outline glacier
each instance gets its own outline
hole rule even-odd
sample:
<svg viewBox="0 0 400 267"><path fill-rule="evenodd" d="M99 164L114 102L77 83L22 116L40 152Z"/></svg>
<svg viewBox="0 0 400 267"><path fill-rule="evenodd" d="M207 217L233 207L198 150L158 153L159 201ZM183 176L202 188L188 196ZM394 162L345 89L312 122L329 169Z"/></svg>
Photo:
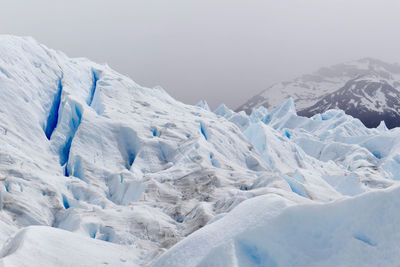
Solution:
<svg viewBox="0 0 400 267"><path fill-rule="evenodd" d="M399 261L399 227L400 133L398 128L388 129L383 121L377 128L367 128L360 121L339 110L330 110L309 118L298 116L292 98L271 110L261 107L255 108L249 116L244 112L235 112L223 104L213 112L204 100L193 106L176 101L161 87L145 88L115 71L106 64L98 64L84 58L70 58L61 52L50 49L31 38L0 35L0 264L4 266L315 266L393 265Z"/></svg>

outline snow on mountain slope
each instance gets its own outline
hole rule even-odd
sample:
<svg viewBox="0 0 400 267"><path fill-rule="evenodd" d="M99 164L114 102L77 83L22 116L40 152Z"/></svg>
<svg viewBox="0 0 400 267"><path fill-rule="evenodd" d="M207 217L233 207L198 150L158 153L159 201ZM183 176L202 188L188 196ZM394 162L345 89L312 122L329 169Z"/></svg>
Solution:
<svg viewBox="0 0 400 267"><path fill-rule="evenodd" d="M400 114L399 103L398 99L400 91L400 65L396 64L389 64L375 59L365 58L360 60L336 65L326 68L322 68L314 73L309 75L304 75L291 81L274 84L259 94L253 97L237 109L239 111L243 110L250 114L253 108L260 106L264 106L269 108L273 108L277 106L288 98L293 97L299 115L310 117L316 114L321 113L334 108L342 109L348 114L360 119L363 123L369 127L377 127L380 121L384 120L389 128L400 126L399 122Z"/></svg>
<svg viewBox="0 0 400 267"><path fill-rule="evenodd" d="M367 127L377 127L381 121L385 121L388 128L393 128L399 125L398 118L399 120L400 102L400 91L396 89L385 80L380 79L375 75L371 75L367 76L361 76L351 80L338 90L332 93L327 95L317 102L312 106L302 110L298 115L309 116L331 109L342 109L348 114L358 118L363 121Z"/></svg>
<svg viewBox="0 0 400 267"><path fill-rule="evenodd" d="M86 59L71 59L59 52L49 49L30 38L0 35L0 243L5 244L1 253L4 266L28 262L36 255L43 255L43 261L38 260L37 265L54 266L53 254L62 253L77 244L82 243L75 257L59 257L64 265L85 266L87 261L80 260L86 253L90 259L94 250L102 256L99 261L120 264L118 255L113 252L121 244L121 253L131 253L123 259L140 266L168 262L177 255L174 263L196 251L187 252L186 244L205 229L219 225L227 231L226 242L258 226L269 227L269 221L285 211L288 206L321 205L334 206L347 198L357 199L368 193L398 185L400 165L398 129L389 130L382 125L376 129L368 129L360 121L335 109L308 118L297 116L293 98L269 111L263 107L256 108L249 117L243 112L235 113L223 104L213 114L205 101L196 106L186 105L173 99L161 88L144 88L107 66L94 63ZM222 257L206 257L206 251L199 247L199 257L193 259L193 264L215 259L214 264L234 265L238 256L221 253ZM242 207L247 207L249 213L232 224L229 219L242 214ZM218 244L203 243L204 247L217 248ZM55 245L50 254L46 251L50 243ZM43 235L43 240L37 243L35 237ZM57 243L59 239L67 240L65 244ZM175 245L174 249L157 259ZM294 253L293 258L302 256Z"/></svg>

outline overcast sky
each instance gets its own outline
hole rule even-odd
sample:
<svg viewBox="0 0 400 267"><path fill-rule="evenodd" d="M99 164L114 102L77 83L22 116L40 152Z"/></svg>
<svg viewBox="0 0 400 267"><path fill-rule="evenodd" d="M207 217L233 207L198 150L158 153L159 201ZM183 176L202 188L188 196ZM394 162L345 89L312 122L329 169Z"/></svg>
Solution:
<svg viewBox="0 0 400 267"><path fill-rule="evenodd" d="M150 87L160 85L176 98L191 105L204 98L214 108L223 101L233 109L272 83L314 71L320 67L364 57L374 57L390 62L400 62L400 0L240 0L203 0L199 1L181 0L62 0L0 0L0 33L31 36L50 47L63 51L72 57L87 57L99 63L107 62L114 69L129 76L139 84Z"/></svg>

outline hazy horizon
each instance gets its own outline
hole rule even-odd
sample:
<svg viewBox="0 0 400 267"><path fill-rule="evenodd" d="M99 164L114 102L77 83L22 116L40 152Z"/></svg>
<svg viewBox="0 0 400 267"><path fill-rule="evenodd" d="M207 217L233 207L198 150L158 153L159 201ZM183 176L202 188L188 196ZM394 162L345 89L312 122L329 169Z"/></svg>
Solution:
<svg viewBox="0 0 400 267"><path fill-rule="evenodd" d="M202 99L206 100L213 109L223 102L233 109L274 82L291 79L326 66L367 57L377 58L391 63L400 61L400 55L397 51L400 44L400 39L396 34L400 19L397 15L400 5L398 1L391 0L379 1L344 0L274 1L215 1L189 2L174 0L167 3L160 1L115 1L97 0L58 2L43 0L33 2L4 0L0 12L0 34L31 36L49 47L62 51L72 57L87 57L99 63L107 62L113 69L129 76L140 85L151 87L159 84L174 97L186 103L193 104Z"/></svg>

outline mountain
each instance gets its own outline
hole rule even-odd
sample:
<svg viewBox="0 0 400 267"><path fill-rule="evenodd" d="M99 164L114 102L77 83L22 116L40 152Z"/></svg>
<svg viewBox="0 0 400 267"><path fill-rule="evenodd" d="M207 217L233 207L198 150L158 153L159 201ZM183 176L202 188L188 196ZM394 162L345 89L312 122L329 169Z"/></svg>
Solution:
<svg viewBox="0 0 400 267"><path fill-rule="evenodd" d="M244 112L234 112L223 104L213 113L204 100L194 107L175 100L160 87L150 88L143 87L104 64L98 64L83 58L72 59L29 38L0 35L0 266L202 266L344 266L376 266L399 262L400 205L395 204L400 201L400 129L386 129L384 122L377 128L367 128L358 120L340 110L330 110L309 118L297 116L294 99L289 99L269 111L260 105L249 116ZM391 92L391 87L385 86L375 90Z"/></svg>
<svg viewBox="0 0 400 267"><path fill-rule="evenodd" d="M336 91L327 95L310 107L299 111L299 115L311 117L315 114L323 112L330 109L339 109L343 110L348 114L358 118L368 127L377 127L383 120L388 127L392 128L399 126L400 96L400 91L395 88L385 80L380 79L379 76L368 76L361 76L347 82L343 87Z"/></svg>
<svg viewBox="0 0 400 267"><path fill-rule="evenodd" d="M336 65L327 68L323 68L310 75L304 75L291 81L274 84L239 107L237 111L244 110L249 114L254 107L260 106L264 106L268 108L272 108L278 105L289 97L293 98L299 115L310 117L318 113L322 113L330 109L338 108L343 110L348 114L360 119L367 127L377 127L382 119L389 128L400 126L399 91L400 93L400 65L396 64L389 64L375 59L365 58L360 60Z"/></svg>

